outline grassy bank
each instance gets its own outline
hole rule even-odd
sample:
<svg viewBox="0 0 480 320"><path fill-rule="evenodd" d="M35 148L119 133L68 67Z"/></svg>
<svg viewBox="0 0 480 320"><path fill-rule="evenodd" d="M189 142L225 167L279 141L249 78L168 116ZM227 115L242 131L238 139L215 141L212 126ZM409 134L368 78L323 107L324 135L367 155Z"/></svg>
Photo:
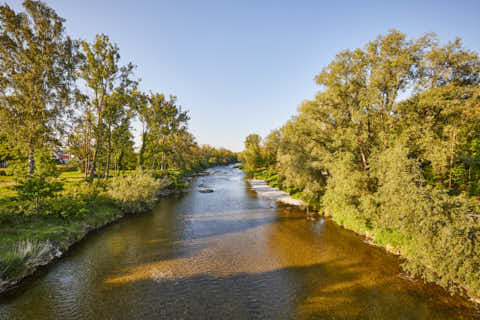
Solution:
<svg viewBox="0 0 480 320"><path fill-rule="evenodd" d="M439 233L434 239L428 235L424 236L414 233L406 233L394 228L388 228L363 217L356 215L354 211L346 210L341 210L329 212L322 210L322 199L312 199L306 196L301 190L285 188L282 185L279 175L271 168L261 168L247 174L254 178L266 181L269 185L290 193L293 197L304 201L324 216L328 217L341 226L366 237L370 244L385 248L389 252L400 256L405 259L401 266L414 278L421 278L428 282L433 282L446 288L452 293L459 293L468 297L473 301L480 304L480 297L478 271L479 273L478 257L475 253L475 244L462 241L466 232L472 232L478 234L478 229L473 228L451 215L451 225L445 225L440 221ZM451 199L452 207L444 209L456 210L461 208L463 203L455 204L455 199ZM478 199L471 199L473 208L478 205ZM458 261L470 261L466 266ZM432 244L428 247L423 244L427 241ZM452 228L456 232L451 232Z"/></svg>
<svg viewBox="0 0 480 320"><path fill-rule="evenodd" d="M2 176L0 191L0 292L7 290L23 278L33 273L38 267L49 263L63 254L72 245L80 240L91 231L102 227L128 214L133 214L151 210L160 197L179 191L188 186L187 176L195 176L196 172L186 172L178 170L160 171L145 173L132 171L124 172L118 177L113 177L107 181L92 183L85 182L81 173L75 172L63 172L59 179L64 182L64 190L54 198L48 199L42 203L42 210L37 214L33 214L28 210L29 204L24 201L18 200L14 187L15 183L12 177Z"/></svg>

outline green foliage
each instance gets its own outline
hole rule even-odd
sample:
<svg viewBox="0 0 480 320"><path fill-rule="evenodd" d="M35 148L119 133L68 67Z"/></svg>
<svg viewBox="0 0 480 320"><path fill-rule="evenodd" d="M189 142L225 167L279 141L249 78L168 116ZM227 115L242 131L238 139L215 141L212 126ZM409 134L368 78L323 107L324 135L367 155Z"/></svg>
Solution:
<svg viewBox="0 0 480 320"><path fill-rule="evenodd" d="M45 199L54 197L59 192L63 190L63 186L62 182L58 181L59 172L54 161L46 154L44 153L39 156L38 163L38 167L36 172L32 174L28 174L17 171L16 183L15 188L17 192L19 200L30 202L30 207L34 207L34 210L28 210L29 206L25 207L25 214L39 214L42 204Z"/></svg>
<svg viewBox="0 0 480 320"><path fill-rule="evenodd" d="M75 68L78 64L77 43L65 35L63 26L64 20L43 2L27 0L23 4L25 12L16 12L6 4L0 5L0 26L2 42L0 49L0 90L2 94L0 100L0 134L9 146L14 149L24 157L29 159L29 172L33 173L35 169L33 158L38 150L55 141L55 133L62 130L63 121L58 121L66 112L73 99L73 89Z"/></svg>
<svg viewBox="0 0 480 320"><path fill-rule="evenodd" d="M42 215L47 215L60 217L65 218L69 217L80 218L85 216L90 213L90 209L87 202L85 198L75 197L61 197L63 198L52 199L47 203L45 208L41 210Z"/></svg>
<svg viewBox="0 0 480 320"><path fill-rule="evenodd" d="M155 179L152 175L139 171L131 175L117 177L113 179L107 191L107 195L118 202L123 211L130 213L136 213L152 209L158 198L160 191L169 183L168 179L160 180Z"/></svg>
<svg viewBox="0 0 480 320"><path fill-rule="evenodd" d="M62 184L58 181L53 181L49 179L47 175L41 174L33 174L26 177L17 179L16 189L18 193L18 198L21 200L25 200L35 202L35 213L39 214L40 208L40 203L43 199L53 197L54 195L62 190Z"/></svg>
<svg viewBox="0 0 480 320"><path fill-rule="evenodd" d="M65 165L63 165L59 167L57 167L58 170L63 173L66 172L78 172L80 168L80 167L77 162L71 161Z"/></svg>
<svg viewBox="0 0 480 320"><path fill-rule="evenodd" d="M65 196L70 196L81 195L85 197L94 199L107 190L108 184L102 180L92 182L88 181L81 181L68 186L68 187L65 191Z"/></svg>
<svg viewBox="0 0 480 320"><path fill-rule="evenodd" d="M480 187L480 60L477 53L465 49L459 39L442 46L432 34L409 41L404 34L394 30L368 43L364 48L342 51L315 78L321 89L313 100L303 102L296 116L289 121L276 133L270 135L262 145L260 136L252 135L247 137L241 159L247 173L275 184L322 210L336 222L355 231L373 236L376 243L400 251L407 259L404 267L414 275L450 288L465 288L471 296L480 296L480 265L479 236L480 204L478 198Z"/></svg>
<svg viewBox="0 0 480 320"><path fill-rule="evenodd" d="M365 203L370 199L361 197L366 194L367 184L367 174L362 170L358 170L359 164L355 163L353 155L346 153L344 154L338 154L336 161L331 164L330 168L331 176L328 182L324 196L322 198L322 206L326 214L332 216L335 221L344 226L351 229L360 229L357 231L363 231L363 226L367 225L367 220L369 216L365 207Z"/></svg>
<svg viewBox="0 0 480 320"><path fill-rule="evenodd" d="M175 97L156 93L148 95L138 91L139 81L135 80L133 64L120 65L120 48L106 35L100 34L91 42L73 40L65 34L64 20L43 2L27 0L23 2L24 12L16 12L7 4L0 4L0 166L8 165L8 170L0 169L0 291L6 278L21 278L39 264L37 252L51 253L59 248L64 249L82 237L90 229L104 225L129 212L138 212L151 209L161 191L168 187L179 189L189 186L184 176L211 166L236 162L238 156L229 150L198 145L188 129L189 114L179 106ZM130 124L136 116L142 124L142 145L139 153L134 152L135 137ZM70 154L72 160L59 168L51 154ZM141 171L128 175L137 165L143 170L162 170L158 180ZM115 175L111 185L108 179Z"/></svg>
<svg viewBox="0 0 480 320"><path fill-rule="evenodd" d="M243 164L244 169L248 174L252 174L258 168L263 167L263 161L261 153L261 139L259 135L255 134L250 134L245 140L245 149L241 155L241 160Z"/></svg>

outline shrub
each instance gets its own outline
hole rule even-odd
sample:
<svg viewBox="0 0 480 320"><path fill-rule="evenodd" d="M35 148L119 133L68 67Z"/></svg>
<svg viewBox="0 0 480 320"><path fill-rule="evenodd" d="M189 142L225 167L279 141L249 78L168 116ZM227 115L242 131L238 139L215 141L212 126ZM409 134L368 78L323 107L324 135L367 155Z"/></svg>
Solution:
<svg viewBox="0 0 480 320"><path fill-rule="evenodd" d="M35 161L38 165L34 174L28 174L25 169L25 165L21 163L18 164L14 170L16 183L15 189L17 190L19 200L27 201L28 210L24 213L39 213L41 205L44 199L52 197L63 189L63 183L57 180L60 173L57 168L55 160L50 157L48 153L40 153ZM36 210L30 210L30 207L34 207Z"/></svg>
<svg viewBox="0 0 480 320"><path fill-rule="evenodd" d="M73 184L67 185L64 194L68 196L78 196L80 195L84 197L91 198L95 198L102 193L107 191L107 183L102 180L95 180L92 182L87 181L83 181Z"/></svg>
<svg viewBox="0 0 480 320"><path fill-rule="evenodd" d="M83 199L79 197L64 197L62 198L49 200L45 207L40 214L45 215L49 215L61 217L73 217L77 218L79 217L83 217L89 212L88 203Z"/></svg>
<svg viewBox="0 0 480 320"><path fill-rule="evenodd" d="M171 169L167 170L155 170L152 174L154 178L158 179L162 179L165 181L169 181L171 182L168 186L177 190L180 190L188 187L189 185L188 181L185 181L184 178L185 171L184 170L174 169Z"/></svg>
<svg viewBox="0 0 480 320"><path fill-rule="evenodd" d="M49 179L49 177L45 175L40 173L26 176L26 177L17 179L17 184L15 187L18 193L19 200L25 200L29 201L31 205L34 203L35 213L38 214L40 209L41 203L42 200L49 197L53 197L57 193L62 190L63 186L62 183L53 179ZM27 212L31 212L29 209Z"/></svg>
<svg viewBox="0 0 480 320"><path fill-rule="evenodd" d="M107 191L107 195L119 203L123 211L130 213L136 213L152 209L157 200L161 190L170 184L170 180L167 178L163 178L162 180L156 179L149 174L139 171L138 171L131 175L116 177L112 181Z"/></svg>

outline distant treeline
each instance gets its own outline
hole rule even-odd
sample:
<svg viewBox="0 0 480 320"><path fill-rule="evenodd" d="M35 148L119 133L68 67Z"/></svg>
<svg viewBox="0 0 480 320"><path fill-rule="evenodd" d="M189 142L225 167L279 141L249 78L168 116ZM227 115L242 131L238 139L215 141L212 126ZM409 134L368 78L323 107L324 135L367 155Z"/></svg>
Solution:
<svg viewBox="0 0 480 320"><path fill-rule="evenodd" d="M418 39L408 41L404 34L394 30L359 49L342 51L315 77L320 89L315 98L302 103L297 114L280 129L272 132L263 140L257 135L249 135L245 141L245 150L241 155L245 170L250 174L261 177L303 199L347 228L372 236L378 244L391 246L407 258L404 266L411 274L453 289L465 288L470 296L480 296L480 208L478 198L480 194L480 61L477 53L465 48L459 39L442 46L434 35L428 34Z"/></svg>
<svg viewBox="0 0 480 320"><path fill-rule="evenodd" d="M41 1L23 1L24 12L16 12L6 4L0 5L0 160L8 159L10 164L19 163L30 176L36 174L42 166L34 160L41 159L40 154L59 152L74 157L70 164L79 168L90 181L96 178L108 178L112 170L118 171L137 167L151 170L181 169L188 170L235 161L236 155L225 149L216 149L209 146L199 146L187 127L190 116L176 103L176 97L153 92L147 93L139 91L139 81L134 74L135 66L131 63L120 65L120 48L106 35L100 34L91 42L72 39L66 34L64 26L65 20L57 15L55 11ZM132 122L136 119L141 125L141 144L139 152L135 152Z"/></svg>

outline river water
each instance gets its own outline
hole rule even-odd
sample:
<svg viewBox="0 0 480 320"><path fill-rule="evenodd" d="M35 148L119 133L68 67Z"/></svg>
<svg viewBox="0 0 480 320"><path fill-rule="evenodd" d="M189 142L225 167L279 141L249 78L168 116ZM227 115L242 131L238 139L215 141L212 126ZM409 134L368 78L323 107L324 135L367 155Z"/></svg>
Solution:
<svg viewBox="0 0 480 320"><path fill-rule="evenodd" d="M62 259L45 268L0 299L0 319L476 319L480 315L466 300L451 296L441 288L418 281L409 281L400 277L399 259L365 243L361 237L338 226L328 220L309 221L299 209L277 204L271 200L258 198L255 192L249 189L240 170L229 167L211 168L211 175L194 179L190 192L182 195L163 199L152 212L126 218L89 236L70 250ZM214 193L200 193L197 188L201 184L214 188Z"/></svg>

